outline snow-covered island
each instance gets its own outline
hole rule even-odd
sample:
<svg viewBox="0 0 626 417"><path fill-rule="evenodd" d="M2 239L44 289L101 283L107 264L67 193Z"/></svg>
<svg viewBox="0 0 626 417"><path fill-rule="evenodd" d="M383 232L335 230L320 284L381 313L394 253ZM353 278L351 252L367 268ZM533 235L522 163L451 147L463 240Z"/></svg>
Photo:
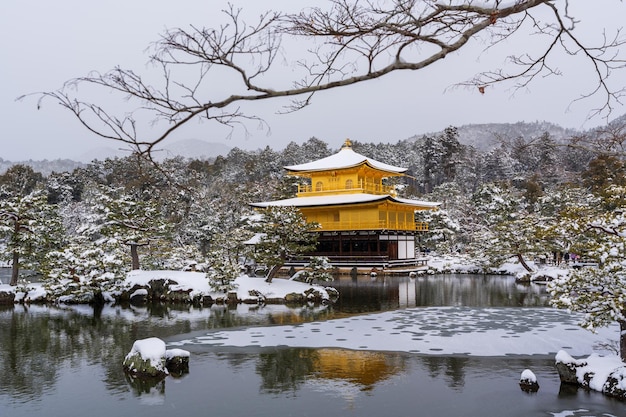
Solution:
<svg viewBox="0 0 626 417"><path fill-rule="evenodd" d="M213 291L205 273L182 271L148 271L136 270L128 273L124 282L117 290L103 293L104 302L127 301L142 303L148 301L159 301L210 304L215 302L272 303L296 303L311 302L328 303L339 295L333 287L310 284L287 279L276 279L269 283L262 277L253 277L243 274L234 280L235 289L226 293ZM38 303L51 301L46 288L40 283L29 283L14 287L4 284L0 285L0 296L5 300L12 300L16 303ZM65 296L53 301L63 303L91 302L89 298L81 294L80 298Z"/></svg>
<svg viewBox="0 0 626 417"><path fill-rule="evenodd" d="M144 378L155 378L160 379L166 376L171 372L180 374L188 372L190 352L180 349L167 349L164 340L154 337L144 339L135 341L130 352L126 356L123 363L124 370L133 377Z"/></svg>
<svg viewBox="0 0 626 417"><path fill-rule="evenodd" d="M626 366L617 355L601 356L595 353L584 359L576 359L571 356L565 351L559 351L556 356L556 366L562 383L577 385L584 388L601 392L609 396L617 398L621 400L626 400Z"/></svg>
<svg viewBox="0 0 626 417"><path fill-rule="evenodd" d="M315 285L288 279L276 279L269 283L262 277L253 277L243 274L234 280L233 290L228 292L218 292L211 286L206 274L201 272L166 270L134 270L127 274L125 279L114 290L103 292L104 302L127 301L141 302L152 301L161 301L206 304L228 302L259 303L290 303L315 302L326 303L340 295L332 286ZM429 274L455 273L496 274L518 276L523 273L523 268L516 262L507 262L496 268L485 268L468 257L460 255L428 256L426 265L418 272ZM40 283L23 283L14 287L0 282L0 304L56 302L72 304L77 303L92 303L93 300L89 294L64 295L56 298ZM554 267L540 268L541 276L552 276L557 277L567 273L567 269Z"/></svg>
<svg viewBox="0 0 626 417"><path fill-rule="evenodd" d="M331 283L327 286L310 284L293 280L279 278L269 283L262 277L253 277L243 274L234 280L235 289L229 292L218 292L211 286L206 273L200 272L169 270L135 270L128 273L123 281L112 290L103 292L104 302L114 302L118 300L141 302L150 300L157 301L185 302L208 304L215 302L227 302L230 295L230 302L257 303L307 302L311 301L325 303L338 296ZM460 255L428 256L426 265L418 272L429 274L456 273L496 274L518 276L522 273L523 269L518 263L508 262L497 268L485 268L469 257ZM17 286L10 286L5 283L0 283L0 304L53 302L68 303L90 303L94 301L89 294L64 295L57 297L46 290L44 284L36 283L21 283ZM567 269L557 268L542 268L543 273L558 276L567 273ZM72 285L69 279L65 285Z"/></svg>

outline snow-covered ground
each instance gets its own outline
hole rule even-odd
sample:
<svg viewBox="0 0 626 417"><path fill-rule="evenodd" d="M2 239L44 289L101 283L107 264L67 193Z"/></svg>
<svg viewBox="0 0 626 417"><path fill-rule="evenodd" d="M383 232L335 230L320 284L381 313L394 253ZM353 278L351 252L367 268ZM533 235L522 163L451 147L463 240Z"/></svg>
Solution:
<svg viewBox="0 0 626 417"><path fill-rule="evenodd" d="M170 287L171 290L191 290L190 297L199 294L216 296L209 285L208 280L205 273L197 272L169 271L143 271L139 270L130 272L127 277L127 284L131 287L136 284L143 285L147 285L149 281L156 279L169 279L177 282L179 284ZM312 287L322 291L325 287L306 284L300 282L283 279L274 279L271 283L267 283L263 277L250 277L246 275L242 275L235 280L236 290L238 299L243 300L250 298L250 291L257 291L262 294L267 298L283 298L290 293L300 293Z"/></svg>
<svg viewBox="0 0 626 417"><path fill-rule="evenodd" d="M191 299L197 295L209 295L216 299L225 295L216 293L211 288L205 273L197 272L173 271L148 271L138 270L128 273L125 284L130 288L136 285L146 285L152 280L164 279L174 281L178 284L170 285L170 291L188 291ZM294 293L301 294L312 288L320 292L323 299L331 298L324 286L306 284L301 282L284 279L274 279L271 283L267 283L263 277L250 277L246 275L242 275L235 280L237 299L242 300L256 300L256 297L250 294L255 292L262 295L267 299L277 298L284 298L287 294ZM0 292L16 292L16 302L24 301L31 302L45 298L46 292L41 283L32 283L27 285L29 289L27 293L16 291L17 287L13 287L6 284L0 284ZM108 299L112 299L109 294Z"/></svg>
<svg viewBox="0 0 626 417"><path fill-rule="evenodd" d="M538 264L532 261L527 261L527 264L535 271L530 275L520 263L512 259L503 263L495 268L489 268L486 272L484 267L468 256L459 254L456 255L428 256L428 272L431 273L490 273L515 276L517 278L527 277L531 280L539 280L554 279L569 273L569 265L564 263L558 266L546 264Z"/></svg>

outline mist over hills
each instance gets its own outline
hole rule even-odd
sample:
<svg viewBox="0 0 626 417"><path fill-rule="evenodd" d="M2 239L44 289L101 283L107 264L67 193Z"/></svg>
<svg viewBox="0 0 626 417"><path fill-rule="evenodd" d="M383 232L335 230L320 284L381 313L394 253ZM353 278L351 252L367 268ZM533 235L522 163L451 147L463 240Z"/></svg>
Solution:
<svg viewBox="0 0 626 417"><path fill-rule="evenodd" d="M548 121L536 121L534 122L500 123L468 124L457 127L460 143L476 148L479 152L484 152L499 146L501 139L511 139L522 137L527 140L547 133L558 142L562 142L573 136L601 130L607 127L596 128L585 131L562 127ZM76 168L84 166L94 160L104 160L108 158L124 157L130 152L110 147L101 147L71 158L48 160L8 161L0 158L0 174L4 173L11 166L21 164L30 166L36 171L48 176L51 172L70 172ZM225 156L232 150L228 145L197 139L187 139L164 144L154 152L155 159L160 161L178 156L186 158L211 160L220 155ZM611 121L608 126L626 126L626 113ZM426 135L436 135L442 132L431 132L414 135L406 140L410 141L419 139Z"/></svg>
<svg viewBox="0 0 626 417"><path fill-rule="evenodd" d="M535 122L497 123L473 124L462 125L457 127L459 142L464 145L471 146L481 152L486 152L500 145L502 139L512 139L521 137L527 140L547 133L559 143L569 138L582 132L575 129L565 128L550 122L542 121ZM420 134L416 134L408 139L410 141L418 140L425 136L435 136L442 133L443 131Z"/></svg>
<svg viewBox="0 0 626 417"><path fill-rule="evenodd" d="M11 161L0 158L0 174L4 173L9 168L14 165L20 164L32 167L34 171L39 172L46 176L54 172L70 172L77 168L82 167L95 160L103 161L108 158L126 157L130 152L123 149L111 147L99 147L78 155L62 159L46 160L35 160ZM168 143L154 151L155 159L161 161L165 159L180 156L184 158L203 159L209 160L215 158L220 155L226 156L232 148L224 144L205 141L197 139L187 139Z"/></svg>
<svg viewBox="0 0 626 417"><path fill-rule="evenodd" d="M162 161L162 160L179 156L184 158L205 159L207 160L212 159L220 155L225 156L230 152L231 148L224 144L206 141L198 139L185 139L177 141L171 143L167 142L162 146L155 149L153 154L157 160ZM88 163L94 160L103 160L109 158L123 157L129 154L129 150L117 149L110 147L102 147L100 148L95 148L74 158L72 158L80 162Z"/></svg>
<svg viewBox="0 0 626 417"><path fill-rule="evenodd" d="M547 132L556 142L562 142L576 135L591 134L606 129L605 127L594 128L587 130L580 130L569 128L565 128L559 125L545 121L537 121L533 122L499 123L474 124L470 124L459 126L457 128L460 144L471 146L482 152L486 152L500 145L502 139L507 139L509 140L521 137L527 140L538 137ZM607 126L626 126L626 113L614 119ZM415 135L407 140L418 140L424 136L435 135L442 133L441 131Z"/></svg>
<svg viewBox="0 0 626 417"><path fill-rule="evenodd" d="M552 123L543 121L530 123L524 122L511 123L470 124L458 127L459 139L460 143L471 146L482 152L488 151L500 144L499 140L504 139L511 139L521 137L528 139L536 137L547 133L557 142L561 142L579 133L577 130L562 127Z"/></svg>

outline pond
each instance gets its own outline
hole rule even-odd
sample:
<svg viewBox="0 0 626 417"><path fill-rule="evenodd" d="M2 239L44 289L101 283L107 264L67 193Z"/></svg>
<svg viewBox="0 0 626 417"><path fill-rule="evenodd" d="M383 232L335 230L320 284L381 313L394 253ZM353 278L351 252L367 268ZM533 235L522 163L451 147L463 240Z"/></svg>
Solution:
<svg viewBox="0 0 626 417"><path fill-rule="evenodd" d="M172 343L230 329L323 322L388 311L456 306L476 310L495 307L550 311L544 286L516 284L512 278L499 276L443 275L411 279L407 277L342 277L333 284L342 294L338 303L332 306L289 308L285 306L251 306L196 308L189 306L176 307L159 305L142 307L107 306L97 312L86 306L67 307L17 306L0 310L1 363L0 368L0 416L59 416L88 414L92 417L116 415L159 416L199 414L203 415L308 416L326 415L369 416L419 415L428 416L589 416L624 415L625 405L597 393L560 387L552 355L474 357L459 355L430 355L331 348L275 347L235 347L192 344L181 346L191 352L190 373L180 378L169 377L156 384L138 384L126 378L120 364L135 340L155 336ZM530 367L538 378L541 387L538 393L526 394L518 386L520 372Z"/></svg>

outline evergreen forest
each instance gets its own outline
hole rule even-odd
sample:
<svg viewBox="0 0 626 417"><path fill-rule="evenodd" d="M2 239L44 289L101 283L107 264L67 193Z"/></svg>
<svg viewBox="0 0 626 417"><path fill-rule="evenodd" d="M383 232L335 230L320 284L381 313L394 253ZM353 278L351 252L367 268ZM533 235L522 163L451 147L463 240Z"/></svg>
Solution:
<svg viewBox="0 0 626 417"><path fill-rule="evenodd" d="M97 160L67 172L53 172L45 176L24 164L13 165L0 176L0 199L2 254L6 264L60 278L73 274L118 275L128 269L182 269L218 258L236 262L246 249L243 243L256 232L247 220L254 214L248 202L294 197L299 179L286 175L283 166L303 163L335 153L338 149L315 137L300 144L292 142L282 150L266 148L248 152L234 147L227 155L208 160L177 157L156 164L142 156ZM456 127L392 143L365 143L353 139L354 151L389 164L408 168L407 176L393 181L400 197L441 202L440 211L416 213L420 221L429 221L430 231L419 236L419 248L440 254L463 253L484 265L497 265L513 257L531 271L528 260L560 261L563 256L597 257L602 239L589 231L600 229L599 221L610 221L625 203L623 190L626 183L623 148L626 137L626 117L618 118L603 128L558 139L547 132L529 137L501 137L489 148L460 143Z"/></svg>

